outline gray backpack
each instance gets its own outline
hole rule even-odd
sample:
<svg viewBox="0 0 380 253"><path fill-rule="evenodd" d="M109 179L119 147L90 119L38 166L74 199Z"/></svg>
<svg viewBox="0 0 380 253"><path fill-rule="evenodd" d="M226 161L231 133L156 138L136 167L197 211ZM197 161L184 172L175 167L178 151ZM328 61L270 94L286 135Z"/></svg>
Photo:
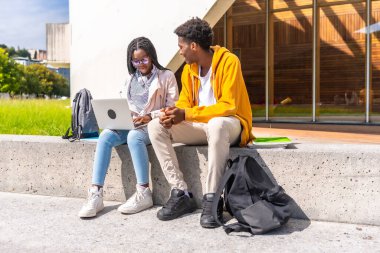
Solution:
<svg viewBox="0 0 380 253"><path fill-rule="evenodd" d="M71 127L69 127L64 136L61 137L64 139L68 139L71 141L79 140L82 138L99 137L99 128L96 120L91 102L92 98L90 91L86 89L82 89L78 92L77 92L74 98L72 106L72 112ZM72 133L73 134L69 135L70 128Z"/></svg>

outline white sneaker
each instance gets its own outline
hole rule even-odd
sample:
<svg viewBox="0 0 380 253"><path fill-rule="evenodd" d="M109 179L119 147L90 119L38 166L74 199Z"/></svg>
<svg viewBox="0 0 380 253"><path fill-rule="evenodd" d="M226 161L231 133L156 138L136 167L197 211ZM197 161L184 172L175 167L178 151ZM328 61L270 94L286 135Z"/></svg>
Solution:
<svg viewBox="0 0 380 253"><path fill-rule="evenodd" d="M128 199L126 203L120 206L119 205L118 211L125 214L133 214L141 211L144 210L153 206L152 194L149 188L138 185L136 185L136 189L137 191Z"/></svg>
<svg viewBox="0 0 380 253"><path fill-rule="evenodd" d="M87 201L83 206L81 210L79 211L78 216L82 218L87 218L96 216L96 214L100 211L104 209L103 198L103 190L101 187L98 191L95 187L93 187L88 190L88 197Z"/></svg>

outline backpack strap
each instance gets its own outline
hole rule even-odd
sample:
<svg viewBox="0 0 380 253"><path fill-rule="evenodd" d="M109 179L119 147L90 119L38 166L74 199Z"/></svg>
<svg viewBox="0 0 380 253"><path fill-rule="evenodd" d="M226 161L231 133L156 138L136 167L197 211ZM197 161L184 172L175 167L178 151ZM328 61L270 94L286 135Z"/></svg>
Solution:
<svg viewBox="0 0 380 253"><path fill-rule="evenodd" d="M247 168L245 165L242 172L243 174L245 179L245 183L247 187L247 188L250 192L251 193L251 197L254 203L255 202L260 201L261 199L257 194L251 191L252 187L248 182L252 182L250 180L250 176L248 175ZM255 163L256 162L255 166L258 165L255 159L251 157L249 158L247 156L247 160L248 159L253 159ZM257 168L255 167L249 169L253 170L257 170Z"/></svg>
<svg viewBox="0 0 380 253"><path fill-rule="evenodd" d="M73 135L69 136L68 140L71 142L73 142L77 140L80 140L82 133L82 129L81 125L78 125L78 126L74 132L76 132Z"/></svg>
<svg viewBox="0 0 380 253"><path fill-rule="evenodd" d="M277 184L272 181L263 167L259 164L255 158L251 157L247 157L250 161L250 167L244 166L243 174L245 179L245 182L247 187L250 191L254 188L256 188L262 191L267 192L265 189L273 189ZM254 202L256 202L262 200L263 196L259 196L257 193L251 192L251 196ZM248 168L251 172L255 172L255 175L258 174L260 175L256 178L252 178L247 170ZM261 178L258 181L257 178Z"/></svg>
<svg viewBox="0 0 380 253"><path fill-rule="evenodd" d="M252 234L253 235L255 234L252 231L250 226L237 222L232 224L226 225L223 226L224 230L227 234L230 234L232 232L247 232Z"/></svg>
<svg viewBox="0 0 380 253"><path fill-rule="evenodd" d="M247 232L253 234L251 235L255 234L252 231L250 226L238 222L226 225L221 221L218 219L217 210L219 197L220 197L227 183L230 179L233 176L234 172L231 168L233 163L230 159L227 162L228 168L224 175L218 188L215 194L215 197L212 204L212 215L213 215L216 222L221 226L222 226L226 234L230 234L232 232ZM245 163L247 158L246 156L239 156L239 160L238 163ZM245 175L245 170L244 173Z"/></svg>
<svg viewBox="0 0 380 253"><path fill-rule="evenodd" d="M227 162L228 168L224 175L218 188L215 194L215 196L212 205L212 215L213 215L215 220L218 224L219 225L225 227L225 226L218 218L217 212L219 199L220 197L221 196L226 184L233 174L233 171L230 169L232 165L232 160L229 159Z"/></svg>
<svg viewBox="0 0 380 253"><path fill-rule="evenodd" d="M68 139L72 136L69 136L69 134L71 127L69 127L66 132L62 137L62 139Z"/></svg>

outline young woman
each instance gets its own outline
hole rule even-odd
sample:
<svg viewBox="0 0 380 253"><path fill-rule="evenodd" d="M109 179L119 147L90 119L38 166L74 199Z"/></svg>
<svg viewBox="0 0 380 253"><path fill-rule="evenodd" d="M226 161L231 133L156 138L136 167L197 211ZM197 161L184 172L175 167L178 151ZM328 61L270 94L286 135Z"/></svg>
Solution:
<svg viewBox="0 0 380 253"><path fill-rule="evenodd" d="M160 117L160 109L173 105L178 98L178 88L174 74L159 64L157 57L156 51L150 40L144 37L140 37L131 41L127 50L127 65L130 78L126 83L125 90L128 103L133 115L135 126L142 126L133 130L118 130L104 129L100 135L97 145L96 150L93 167L92 186L88 191L88 199L82 208L79 213L79 217L93 217L104 208L103 199L103 187L106 174L110 161L112 148L122 144L127 143L131 156L137 180L136 191L127 201L127 202L119 207L118 211L129 214L139 212L152 206L153 205L152 194L149 188L149 162L147 149L146 145L150 144L146 124L153 119Z"/></svg>

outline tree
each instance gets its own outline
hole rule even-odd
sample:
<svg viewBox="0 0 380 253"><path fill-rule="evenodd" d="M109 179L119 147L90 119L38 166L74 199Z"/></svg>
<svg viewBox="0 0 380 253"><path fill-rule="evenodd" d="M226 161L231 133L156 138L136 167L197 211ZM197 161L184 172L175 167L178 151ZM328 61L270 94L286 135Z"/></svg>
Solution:
<svg viewBox="0 0 380 253"><path fill-rule="evenodd" d="M62 76L56 73L54 73L54 77L53 88L52 93L56 95L66 96L70 96L70 91L68 83L68 80Z"/></svg>
<svg viewBox="0 0 380 253"><path fill-rule="evenodd" d="M11 47L7 49L9 57L13 57L17 56L16 51L14 47Z"/></svg>
<svg viewBox="0 0 380 253"><path fill-rule="evenodd" d="M20 94L24 93L29 94L45 94L50 96L55 95L61 95L68 96L70 92L68 82L65 78L51 70L49 70L46 66L38 64L33 64L26 67L20 64L18 64L10 57L5 49L0 48L0 92L7 92L12 96L15 94Z"/></svg>
<svg viewBox="0 0 380 253"><path fill-rule="evenodd" d="M40 92L40 84L38 74L32 68L26 67L20 64L18 68L23 69L23 73L24 73L22 80L21 78L20 89L20 93L31 94L39 94Z"/></svg>
<svg viewBox="0 0 380 253"><path fill-rule="evenodd" d="M42 93L50 96L55 95L69 95L69 87L66 79L61 76L53 71L49 70L46 66L38 64L33 64L26 67L25 73L26 79L26 87L29 93L41 94Z"/></svg>
<svg viewBox="0 0 380 253"><path fill-rule="evenodd" d="M27 58L31 59L31 56L27 49L23 48L24 49L20 49L18 46L17 50L13 47L9 47L9 48L4 44L0 44L0 48L1 48L5 49L8 53L8 56L11 57L18 57L16 56L23 57L29 57Z"/></svg>
<svg viewBox="0 0 380 253"><path fill-rule="evenodd" d="M16 93L18 93L20 88L20 80L23 74L21 70L19 69L17 65L18 65L13 59L9 58L8 53L2 48L0 48L0 92L8 92L12 96Z"/></svg>
<svg viewBox="0 0 380 253"><path fill-rule="evenodd" d="M31 59L31 56L29 52L25 49L21 49L17 50L16 54L20 57L26 57L30 59Z"/></svg>

